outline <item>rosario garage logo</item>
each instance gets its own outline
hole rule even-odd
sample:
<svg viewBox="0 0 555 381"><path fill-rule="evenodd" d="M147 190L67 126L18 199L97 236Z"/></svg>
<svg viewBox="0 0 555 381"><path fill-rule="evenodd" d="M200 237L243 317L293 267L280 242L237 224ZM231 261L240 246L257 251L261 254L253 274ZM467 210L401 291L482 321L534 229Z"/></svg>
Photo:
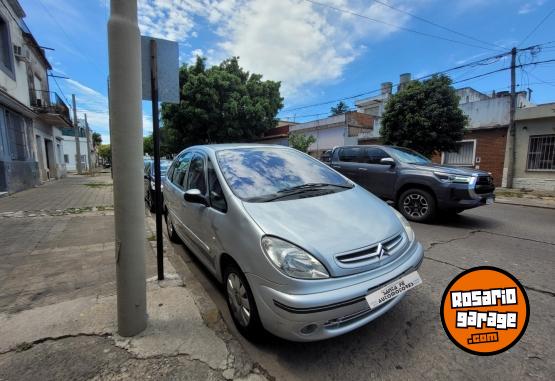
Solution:
<svg viewBox="0 0 555 381"><path fill-rule="evenodd" d="M449 284L443 295L440 312L444 329L450 339L460 348L470 353L478 355L492 355L503 352L518 342L526 330L530 313L528 297L520 282L513 276L504 270L493 267L477 267L465 271L460 274Z"/></svg>

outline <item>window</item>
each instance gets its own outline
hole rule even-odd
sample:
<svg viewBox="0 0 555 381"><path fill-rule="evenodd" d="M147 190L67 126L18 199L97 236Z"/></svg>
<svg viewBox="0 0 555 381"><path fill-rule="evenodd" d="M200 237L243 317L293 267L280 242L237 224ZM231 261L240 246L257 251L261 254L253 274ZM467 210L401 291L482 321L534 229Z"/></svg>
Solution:
<svg viewBox="0 0 555 381"><path fill-rule="evenodd" d="M10 147L11 156L12 160L19 160L21 161L28 160L30 157L28 138L26 131L26 123L22 116L8 111L5 111Z"/></svg>
<svg viewBox="0 0 555 381"><path fill-rule="evenodd" d="M366 152L367 162L367 163L372 164L380 164L380 160L383 158L387 158L390 156L381 149L371 147L373 148L367 148Z"/></svg>
<svg viewBox="0 0 555 381"><path fill-rule="evenodd" d="M211 160L208 160L207 165L210 204L212 208L213 208L224 213L227 211L227 205L220 182L219 181Z"/></svg>
<svg viewBox="0 0 555 381"><path fill-rule="evenodd" d="M442 164L452 165L459 166L474 166L475 148L475 140L469 140L457 143L457 151L453 152L444 152Z"/></svg>
<svg viewBox="0 0 555 381"><path fill-rule="evenodd" d="M551 135L546 135L530 136L527 161L527 170L538 171L555 171L555 134Z"/></svg>
<svg viewBox="0 0 555 381"><path fill-rule="evenodd" d="M206 194L206 180L204 170L204 157L196 153L191 161L188 173L186 190L193 189L198 189L203 195Z"/></svg>
<svg viewBox="0 0 555 381"><path fill-rule="evenodd" d="M64 154L64 162L65 164L69 164L69 156L68 154Z"/></svg>
<svg viewBox="0 0 555 381"><path fill-rule="evenodd" d="M171 180L174 184L180 188L184 188L184 180L192 155L191 151L181 156L176 159L176 160Z"/></svg>
<svg viewBox="0 0 555 381"><path fill-rule="evenodd" d="M9 25L6 20L0 17L0 68L13 79L15 80L14 71L13 55L12 50L12 45L10 36Z"/></svg>
<svg viewBox="0 0 555 381"><path fill-rule="evenodd" d="M349 148L344 148L340 149L339 156L339 160L345 162L358 162L362 159L363 149L359 147L347 147Z"/></svg>

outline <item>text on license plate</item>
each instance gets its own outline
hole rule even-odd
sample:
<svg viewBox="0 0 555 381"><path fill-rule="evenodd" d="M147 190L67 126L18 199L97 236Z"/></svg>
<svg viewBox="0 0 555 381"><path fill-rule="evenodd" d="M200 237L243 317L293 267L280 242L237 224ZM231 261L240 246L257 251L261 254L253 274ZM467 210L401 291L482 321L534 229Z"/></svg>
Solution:
<svg viewBox="0 0 555 381"><path fill-rule="evenodd" d="M422 283L422 281L417 271L415 271L367 295L366 298L368 304L371 309L373 309L397 296L398 296Z"/></svg>

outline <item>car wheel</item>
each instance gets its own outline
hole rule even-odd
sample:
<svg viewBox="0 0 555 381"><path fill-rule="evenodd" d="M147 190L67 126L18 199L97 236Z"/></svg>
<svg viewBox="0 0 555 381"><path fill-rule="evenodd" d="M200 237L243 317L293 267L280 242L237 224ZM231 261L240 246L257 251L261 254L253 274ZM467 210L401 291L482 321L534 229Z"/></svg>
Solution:
<svg viewBox="0 0 555 381"><path fill-rule="evenodd" d="M169 213L170 212L166 213L166 222L167 234L171 242L177 243L179 242L179 238L176 232L172 221Z"/></svg>
<svg viewBox="0 0 555 381"><path fill-rule="evenodd" d="M397 206L399 211L409 220L417 222L427 222L432 220L436 215L436 204L434 196L426 191L419 189L409 189L401 194L398 200Z"/></svg>
<svg viewBox="0 0 555 381"><path fill-rule="evenodd" d="M149 190L148 193L148 203L149 211L152 213L156 212L155 211L155 204L153 195L151 190Z"/></svg>
<svg viewBox="0 0 555 381"><path fill-rule="evenodd" d="M264 330L260 321L255 301L249 285L246 278L241 270L234 264L229 264L224 271L224 287L226 299L230 313L236 327L243 336L252 341L257 341L263 336Z"/></svg>

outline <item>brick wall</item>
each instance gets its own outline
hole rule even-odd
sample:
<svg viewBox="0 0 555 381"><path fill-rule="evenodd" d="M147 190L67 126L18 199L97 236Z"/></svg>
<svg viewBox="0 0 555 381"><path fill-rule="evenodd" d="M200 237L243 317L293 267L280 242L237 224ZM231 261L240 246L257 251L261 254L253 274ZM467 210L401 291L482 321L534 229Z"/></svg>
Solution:
<svg viewBox="0 0 555 381"><path fill-rule="evenodd" d="M374 122L374 118L370 115L364 113L356 112L348 112L347 115L347 125L352 126L366 128L373 128Z"/></svg>
<svg viewBox="0 0 555 381"><path fill-rule="evenodd" d="M480 159L480 163L476 163L476 168L491 172L496 186L501 186L505 152L507 126L498 128L483 130L476 130L465 133L463 140L467 140L476 139L476 157ZM441 154L437 154L432 157L432 161L436 163L441 163Z"/></svg>

